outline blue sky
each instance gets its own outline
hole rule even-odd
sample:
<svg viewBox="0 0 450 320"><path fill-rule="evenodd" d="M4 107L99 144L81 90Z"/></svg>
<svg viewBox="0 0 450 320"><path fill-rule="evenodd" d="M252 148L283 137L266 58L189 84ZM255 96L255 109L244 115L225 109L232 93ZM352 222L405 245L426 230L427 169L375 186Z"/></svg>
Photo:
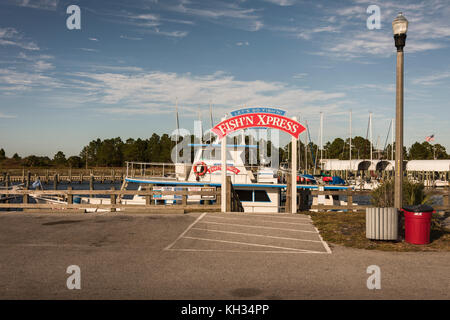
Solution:
<svg viewBox="0 0 450 320"><path fill-rule="evenodd" d="M353 112L353 135L366 136L369 111L373 112L374 140L383 146L395 108L395 51L390 24L400 10L410 22L405 52L405 145L424 140L427 135L435 134L436 140L450 150L449 101L450 77L450 29L448 0L405 1L349 0L322 1L318 0L133 0L127 1L3 0L0 4L0 144L10 157L16 151L22 156L31 154L52 156L60 149L68 155L76 155L91 139L117 137L148 137L153 133L170 133L175 126L174 114L175 102L178 97L181 126L190 129L200 110L203 118L207 122L210 100L213 105L216 121L225 113L245 105L277 107L287 110L290 116L300 116L302 122L308 120L313 140L317 140L319 113L324 111L324 141L348 136L348 112ZM81 30L67 30L67 6L75 4L81 8ZM381 29L369 30L366 25L368 5L379 5L381 12Z"/></svg>

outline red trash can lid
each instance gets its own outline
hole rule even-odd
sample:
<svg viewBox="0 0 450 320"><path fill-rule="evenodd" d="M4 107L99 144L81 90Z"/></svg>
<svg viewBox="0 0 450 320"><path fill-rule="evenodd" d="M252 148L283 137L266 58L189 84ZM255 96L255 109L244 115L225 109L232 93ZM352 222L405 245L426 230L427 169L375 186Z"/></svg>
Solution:
<svg viewBox="0 0 450 320"><path fill-rule="evenodd" d="M430 206L425 204L419 204L421 205L405 206L403 208L404 211L413 212L431 212L435 210Z"/></svg>

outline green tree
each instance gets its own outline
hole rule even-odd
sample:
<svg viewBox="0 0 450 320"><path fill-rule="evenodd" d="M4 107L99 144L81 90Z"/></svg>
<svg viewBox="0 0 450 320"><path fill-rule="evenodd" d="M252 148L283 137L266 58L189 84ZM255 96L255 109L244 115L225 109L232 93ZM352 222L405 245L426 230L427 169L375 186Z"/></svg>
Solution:
<svg viewBox="0 0 450 320"><path fill-rule="evenodd" d="M83 165L83 161L81 157L77 156L72 156L67 159L67 164L72 168L81 168Z"/></svg>
<svg viewBox="0 0 450 320"><path fill-rule="evenodd" d="M65 155L62 151L58 151L54 156L53 161L56 166L65 166L67 164L67 160Z"/></svg>
<svg viewBox="0 0 450 320"><path fill-rule="evenodd" d="M4 148L0 149L0 161L4 160L5 158L6 160L6 154L4 149L2 149Z"/></svg>

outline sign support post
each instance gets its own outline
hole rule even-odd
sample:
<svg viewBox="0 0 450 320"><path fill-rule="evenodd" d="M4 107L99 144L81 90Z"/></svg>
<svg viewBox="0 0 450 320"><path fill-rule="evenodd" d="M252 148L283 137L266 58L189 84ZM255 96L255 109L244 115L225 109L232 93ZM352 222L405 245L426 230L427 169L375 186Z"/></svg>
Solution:
<svg viewBox="0 0 450 320"><path fill-rule="evenodd" d="M227 185L226 181L227 173L227 165L226 167L227 161L226 157L227 155L226 149L227 145L227 141L226 136L223 136L221 142L221 212L225 213L226 212L227 190L226 191ZM222 117L222 121L226 121L226 117Z"/></svg>
<svg viewBox="0 0 450 320"><path fill-rule="evenodd" d="M291 213L297 213L297 139L293 136L292 135L291 144L291 175L292 173L291 180ZM297 121L296 117L291 118L295 121Z"/></svg>

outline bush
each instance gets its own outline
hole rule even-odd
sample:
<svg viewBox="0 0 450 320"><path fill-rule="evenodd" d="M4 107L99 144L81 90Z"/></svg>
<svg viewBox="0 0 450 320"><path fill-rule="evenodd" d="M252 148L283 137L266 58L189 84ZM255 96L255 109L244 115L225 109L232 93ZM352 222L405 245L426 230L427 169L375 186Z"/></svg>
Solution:
<svg viewBox="0 0 450 320"><path fill-rule="evenodd" d="M429 202L429 197L425 193L425 189L423 183L413 183L404 178L403 183L403 205L413 205L424 204ZM392 179L384 182L378 187L372 191L371 198L371 202L373 206L380 207L394 207L394 180Z"/></svg>

